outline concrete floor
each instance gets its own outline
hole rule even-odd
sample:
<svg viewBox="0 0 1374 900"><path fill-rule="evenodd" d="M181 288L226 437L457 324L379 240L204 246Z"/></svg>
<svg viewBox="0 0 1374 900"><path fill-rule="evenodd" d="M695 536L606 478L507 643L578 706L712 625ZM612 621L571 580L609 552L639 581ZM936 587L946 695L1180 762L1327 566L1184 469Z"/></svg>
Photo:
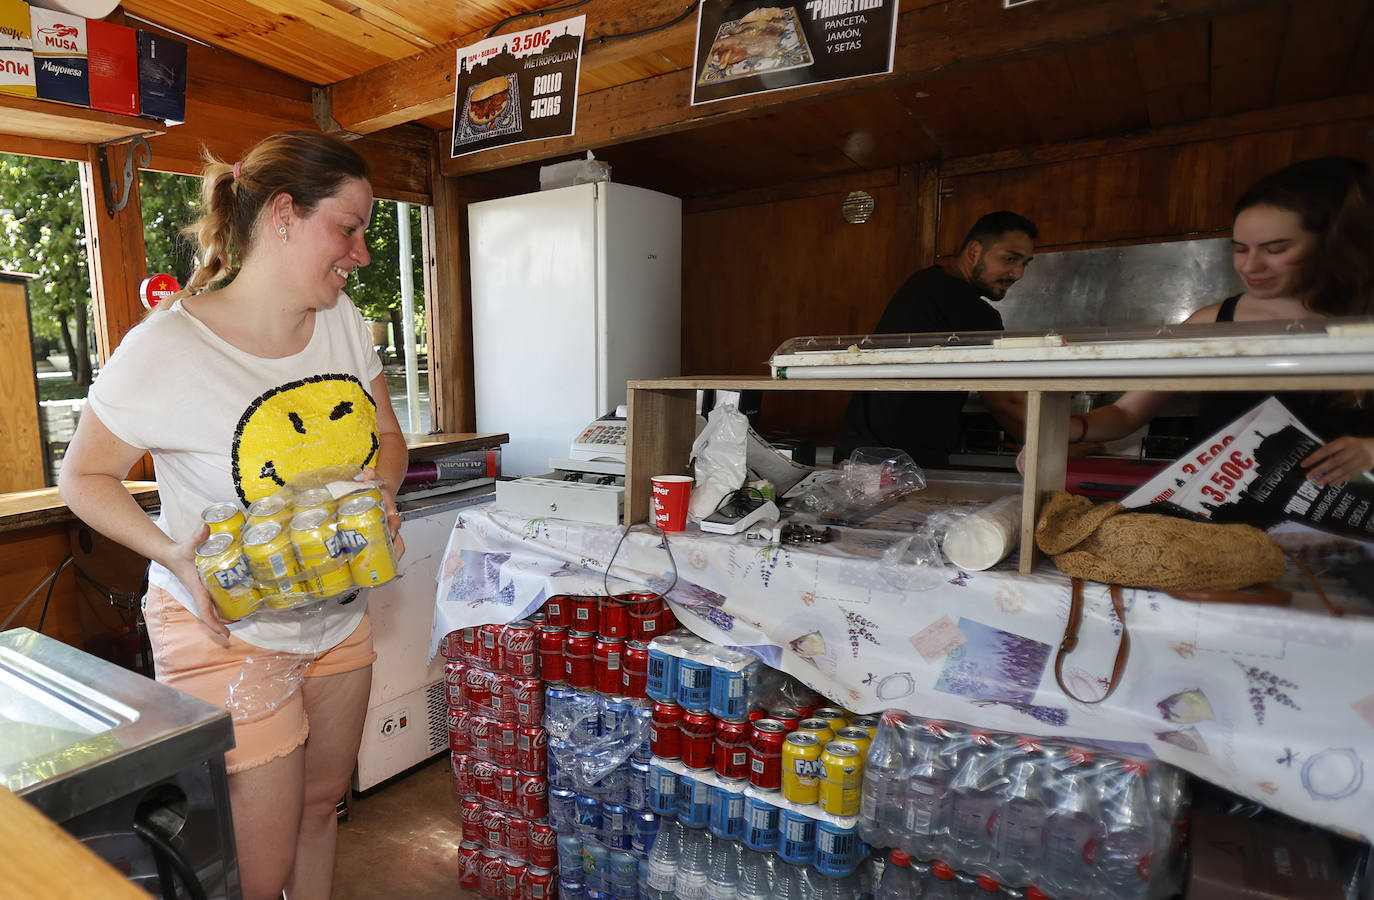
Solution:
<svg viewBox="0 0 1374 900"><path fill-rule="evenodd" d="M445 752L412 770L351 799L348 821L340 822L332 900L388 900L393 897L408 900L479 900L477 893L458 888L457 852L461 832L459 799L452 793L449 754Z"/></svg>

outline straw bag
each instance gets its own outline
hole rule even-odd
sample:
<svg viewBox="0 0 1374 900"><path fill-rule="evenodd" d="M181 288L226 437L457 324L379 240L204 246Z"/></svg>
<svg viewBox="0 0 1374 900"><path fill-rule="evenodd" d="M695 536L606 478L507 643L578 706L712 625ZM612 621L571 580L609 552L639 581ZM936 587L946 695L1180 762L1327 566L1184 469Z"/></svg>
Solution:
<svg viewBox="0 0 1374 900"><path fill-rule="evenodd" d="M1067 696L1086 704L1101 703L1115 690L1129 655L1130 643L1120 586L1159 589L1183 600L1283 604L1290 600L1288 592L1265 584L1255 592L1239 590L1276 579L1285 569L1285 554L1262 530L1243 524L1219 525L1156 514L1127 512L1117 502L1094 503L1087 498L1055 491L1044 504L1035 531L1036 546L1051 557L1057 568L1073 577L1069 620L1055 662L1056 681ZM1067 689L1061 676L1065 657L1075 649L1083 612L1083 579L1106 583L1123 632L1106 693L1096 700L1083 700Z"/></svg>

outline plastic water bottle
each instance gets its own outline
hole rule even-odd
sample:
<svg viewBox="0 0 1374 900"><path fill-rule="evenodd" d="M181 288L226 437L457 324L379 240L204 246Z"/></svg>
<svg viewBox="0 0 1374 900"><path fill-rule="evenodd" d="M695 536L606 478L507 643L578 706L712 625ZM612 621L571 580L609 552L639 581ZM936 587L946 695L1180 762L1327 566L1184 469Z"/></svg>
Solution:
<svg viewBox="0 0 1374 900"><path fill-rule="evenodd" d="M963 754L960 768L950 784L949 823L943 858L957 869L986 875L992 849L991 828L1000 803L999 791L1004 785L1003 767L1006 753L990 733L970 732L971 743Z"/></svg>
<svg viewBox="0 0 1374 900"><path fill-rule="evenodd" d="M682 833L685 829L672 817L661 819L660 827L649 855L648 889L648 900L673 900L679 859L682 847Z"/></svg>
<svg viewBox="0 0 1374 900"><path fill-rule="evenodd" d="M1069 764L1060 774L1053 788L1043 839L1041 862L1038 873L1031 873L1028 880L1051 896L1065 900L1085 900L1092 895L1092 856L1104 836L1096 791L1092 782L1092 755L1086 751L1070 750L1067 757Z"/></svg>
<svg viewBox="0 0 1374 900"><path fill-rule="evenodd" d="M1108 768L1101 780L1102 801L1101 807L1107 830L1097 854L1093 895L1108 900L1143 900L1151 895L1151 883L1159 854L1164 849L1161 832L1164 826L1153 818L1146 780L1148 764L1133 760L1122 760L1117 766Z"/></svg>
<svg viewBox="0 0 1374 900"><path fill-rule="evenodd" d="M1008 884L1026 884L1039 869L1044 831L1048 813L1043 796L1042 783L1047 768L1043 759L1021 758L1012 768L1005 796L1006 800L995 820L993 838L994 849L991 866L998 881Z"/></svg>
<svg viewBox="0 0 1374 900"><path fill-rule="evenodd" d="M884 712L865 761L858 825L859 835L870 845L884 847L896 846L903 813L902 809L903 777L907 754L908 727L903 727L908 717L899 712L890 710Z"/></svg>
<svg viewBox="0 0 1374 900"><path fill-rule="evenodd" d="M946 824L948 800L953 772L945 765L941 745L928 738L918 745L917 758L904 787L904 819L897 843L912 859L932 859L938 854L942 832Z"/></svg>
<svg viewBox="0 0 1374 900"><path fill-rule="evenodd" d="M741 856L742 846L740 842L712 836L711 870L707 886L707 900L737 900L739 895Z"/></svg>
<svg viewBox="0 0 1374 900"><path fill-rule="evenodd" d="M958 883L956 879L954 870L946 863L942 861L936 861L931 867L930 877L922 886L922 890L916 892L916 896L924 900L958 900Z"/></svg>
<svg viewBox="0 0 1374 900"><path fill-rule="evenodd" d="M805 900L802 869L798 866L783 861L779 858L774 867L773 887L771 896L776 900Z"/></svg>
<svg viewBox="0 0 1374 900"><path fill-rule="evenodd" d="M773 881L774 855L744 847L741 852L740 873L737 896L738 900L769 900L773 895Z"/></svg>
<svg viewBox="0 0 1374 900"><path fill-rule="evenodd" d="M841 876L828 875L819 871L813 865L802 869L802 895L805 900L857 900L862 894L861 880L857 870L849 875Z"/></svg>
<svg viewBox="0 0 1374 900"><path fill-rule="evenodd" d="M889 864L884 872L875 896L875 900L913 900L914 894L911 866L911 859L907 853L899 849L892 852Z"/></svg>
<svg viewBox="0 0 1374 900"><path fill-rule="evenodd" d="M679 900L706 900L712 864L712 837L704 828L688 826L682 831L681 846L674 887L674 896Z"/></svg>

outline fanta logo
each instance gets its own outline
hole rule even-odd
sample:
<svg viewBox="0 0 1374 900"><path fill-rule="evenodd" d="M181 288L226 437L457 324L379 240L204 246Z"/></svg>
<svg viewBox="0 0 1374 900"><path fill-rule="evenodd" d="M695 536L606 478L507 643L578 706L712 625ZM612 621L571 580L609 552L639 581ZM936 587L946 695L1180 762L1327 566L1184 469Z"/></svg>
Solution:
<svg viewBox="0 0 1374 900"><path fill-rule="evenodd" d="M347 529L338 531L338 540L347 550L360 550L367 546L367 542L366 537L361 533L355 530Z"/></svg>
<svg viewBox="0 0 1374 900"><path fill-rule="evenodd" d="M250 574L246 559L242 559L230 568L218 570L213 573L216 581L223 588L227 590L249 582Z"/></svg>
<svg viewBox="0 0 1374 900"><path fill-rule="evenodd" d="M795 761L794 769L799 778L818 778L823 776L824 772L822 764L817 760L804 760L800 759Z"/></svg>

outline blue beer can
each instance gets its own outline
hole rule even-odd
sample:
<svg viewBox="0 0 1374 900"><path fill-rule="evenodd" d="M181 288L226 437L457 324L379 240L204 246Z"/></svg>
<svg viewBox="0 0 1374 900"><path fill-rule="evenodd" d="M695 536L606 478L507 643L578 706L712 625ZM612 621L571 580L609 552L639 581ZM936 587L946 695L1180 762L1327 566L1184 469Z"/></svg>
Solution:
<svg viewBox="0 0 1374 900"><path fill-rule="evenodd" d="M576 828L578 820L577 797L574 791L564 788L550 788L548 793L549 805L549 818L551 827L560 834L567 834L573 832Z"/></svg>
<svg viewBox="0 0 1374 900"><path fill-rule="evenodd" d="M624 804L635 810L641 810L649 808L648 797L648 783L651 766L649 762L636 759L631 759L625 768L627 775L627 797Z"/></svg>
<svg viewBox="0 0 1374 900"><path fill-rule="evenodd" d="M779 844L780 809L762 795L746 791L745 797L743 842L748 848L763 852L775 851ZM776 792L772 792L773 797L781 797Z"/></svg>
<svg viewBox="0 0 1374 900"><path fill-rule="evenodd" d="M631 852L641 856L647 855L651 848L659 828L659 816L650 811L631 812L630 822L631 844Z"/></svg>
<svg viewBox="0 0 1374 900"><path fill-rule="evenodd" d="M742 840L744 832L744 812L745 804L744 787L747 782L741 779L737 781L722 781L712 786L710 794L709 831L718 837L734 841Z"/></svg>
<svg viewBox="0 0 1374 900"><path fill-rule="evenodd" d="M646 686L646 693L649 697L662 702L676 702L678 682L678 650L682 640L676 635L668 634L656 638L649 644Z"/></svg>
<svg viewBox="0 0 1374 900"><path fill-rule="evenodd" d="M615 734L633 714L633 705L627 698L615 696L604 696L599 699L600 711L600 731L602 736L609 736Z"/></svg>
<svg viewBox="0 0 1374 900"><path fill-rule="evenodd" d="M817 820L815 843L814 865L822 874L839 877L851 874L860 861L860 841L856 828L856 817L838 818L826 817Z"/></svg>
<svg viewBox="0 0 1374 900"><path fill-rule="evenodd" d="M779 827L780 831L778 854L785 862L803 866L811 864L815 855L817 821L799 810L787 808L781 810Z"/></svg>
<svg viewBox="0 0 1374 900"><path fill-rule="evenodd" d="M650 810L660 815L669 816L676 815L677 809L678 777L677 773L654 762L650 767L648 796Z"/></svg>
<svg viewBox="0 0 1374 900"><path fill-rule="evenodd" d="M711 686L709 709L717 717L725 719L740 719L748 715L750 694L760 663L747 653L722 647L714 653L711 669Z"/></svg>
<svg viewBox="0 0 1374 900"><path fill-rule="evenodd" d="M608 847L615 850L628 850L630 846L630 832L629 811L622 804L608 804L602 805L602 841Z"/></svg>
<svg viewBox="0 0 1374 900"><path fill-rule="evenodd" d="M710 807L710 785L706 778L706 773L702 772L697 775L682 774L678 778L677 815L680 823L688 826L705 828L709 823Z"/></svg>
<svg viewBox="0 0 1374 900"><path fill-rule="evenodd" d="M610 867L609 862L610 852L606 847L595 841L585 841L582 848L582 875L587 891L606 891L609 885L609 875Z"/></svg>
<svg viewBox="0 0 1374 900"><path fill-rule="evenodd" d="M599 840L602 827L602 805L596 798L578 795L576 801L576 810L575 831L580 838L593 841Z"/></svg>
<svg viewBox="0 0 1374 900"><path fill-rule="evenodd" d="M705 643L698 640L683 647L685 653L678 663L678 681L676 702L685 709L707 709L710 703L712 667L704 657L709 655Z"/></svg>

